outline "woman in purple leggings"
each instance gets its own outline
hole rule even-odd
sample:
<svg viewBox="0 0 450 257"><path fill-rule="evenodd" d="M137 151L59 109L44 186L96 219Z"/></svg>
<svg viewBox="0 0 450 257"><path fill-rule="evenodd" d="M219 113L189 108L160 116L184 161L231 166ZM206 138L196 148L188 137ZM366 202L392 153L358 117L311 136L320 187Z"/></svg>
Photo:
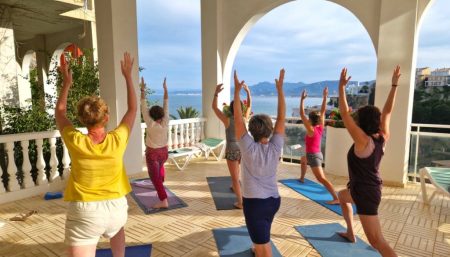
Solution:
<svg viewBox="0 0 450 257"><path fill-rule="evenodd" d="M347 231L338 233L341 236L351 242L357 241L353 230L353 216L352 203L356 204L358 214L365 233L371 245L380 252L383 257L390 256L397 256L383 236L380 223L378 216L378 208L381 201L381 196L382 182L379 172L379 165L384 152L385 144L388 140L390 135L389 127L390 119L395 99L400 73L400 68L398 65L393 72L391 89L382 112L375 106L366 106L358 109L356 122L350 114L345 92L345 88L351 77L347 78L347 68L342 69L339 86L339 107L343 121L354 142L349 151L347 157L349 173L349 181L346 189L339 192L339 198L343 213L347 226Z"/></svg>

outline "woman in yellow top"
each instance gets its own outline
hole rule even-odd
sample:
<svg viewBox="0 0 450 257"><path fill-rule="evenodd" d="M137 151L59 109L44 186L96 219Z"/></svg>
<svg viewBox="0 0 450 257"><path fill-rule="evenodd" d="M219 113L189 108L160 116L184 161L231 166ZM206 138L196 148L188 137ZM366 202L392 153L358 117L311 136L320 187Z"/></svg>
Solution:
<svg viewBox="0 0 450 257"><path fill-rule="evenodd" d="M88 131L87 136L75 129L66 116L67 97L72 83L72 74L64 58L61 62L60 71L63 77L63 85L56 106L55 115L57 126L71 157L71 171L64 194L64 200L69 201L69 205L66 219L65 240L68 245L69 256L76 257L95 256L96 246L101 235L110 238L111 249L114 257L123 257L125 253L125 239L124 226L127 220L128 205L125 195L131 191L123 161L123 157L135 119L137 110L137 102L131 74L134 60L129 53L125 53L121 66L122 73L126 81L128 109L119 125L115 130L108 132L104 128L109 119L108 106L101 98L94 96L85 97L78 102L77 115L81 123L87 127Z"/></svg>

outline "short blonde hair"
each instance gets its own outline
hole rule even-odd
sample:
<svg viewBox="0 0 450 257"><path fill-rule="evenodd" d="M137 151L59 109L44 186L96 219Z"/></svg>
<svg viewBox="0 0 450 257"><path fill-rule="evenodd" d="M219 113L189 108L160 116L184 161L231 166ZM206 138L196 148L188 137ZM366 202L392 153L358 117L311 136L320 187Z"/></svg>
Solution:
<svg viewBox="0 0 450 257"><path fill-rule="evenodd" d="M104 122L106 117L109 113L108 107L104 100L99 97L95 96L88 96L83 98L78 102L77 107L77 115L80 122L88 128L97 126L101 125L105 125Z"/></svg>

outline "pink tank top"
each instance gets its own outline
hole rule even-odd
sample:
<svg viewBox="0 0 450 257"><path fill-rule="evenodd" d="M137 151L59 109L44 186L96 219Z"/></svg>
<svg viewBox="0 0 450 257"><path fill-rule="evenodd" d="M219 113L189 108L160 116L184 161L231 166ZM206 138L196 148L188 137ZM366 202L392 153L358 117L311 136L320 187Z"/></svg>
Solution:
<svg viewBox="0 0 450 257"><path fill-rule="evenodd" d="M310 136L306 135L305 138L306 149L306 153L320 153L321 151L321 140L324 128L323 125L318 125L314 126L314 132L313 136Z"/></svg>

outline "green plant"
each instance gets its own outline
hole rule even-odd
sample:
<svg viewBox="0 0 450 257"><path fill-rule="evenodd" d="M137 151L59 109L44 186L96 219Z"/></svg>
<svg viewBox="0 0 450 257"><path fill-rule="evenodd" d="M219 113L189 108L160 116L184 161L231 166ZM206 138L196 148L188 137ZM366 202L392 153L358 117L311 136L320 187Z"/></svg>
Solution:
<svg viewBox="0 0 450 257"><path fill-rule="evenodd" d="M223 103L222 112L228 117L234 116L232 115L230 105L228 105L225 103ZM242 115L243 113L243 117L247 111L247 103L245 99L242 103L241 101Z"/></svg>
<svg viewBox="0 0 450 257"><path fill-rule="evenodd" d="M179 119L186 119L193 118L197 118L199 117L199 113L196 109L191 106L186 107L180 106L181 107L177 108L177 112L179 116ZM177 119L177 117L176 116L171 114L170 117L173 119Z"/></svg>
<svg viewBox="0 0 450 257"><path fill-rule="evenodd" d="M30 73L30 83L32 95L32 107L23 108L17 107L8 107L4 106L0 108L0 134L12 134L55 130L55 123L54 116L50 114L56 100L55 96L46 95L44 100L41 87L37 81L37 71L33 69ZM77 59L70 59L70 67L73 73L73 85L70 92L68 100L68 109L67 116L72 121L75 126L81 126L76 117L76 103L83 97L89 95L99 95L99 89L98 66L93 62L88 53L93 51L86 50L84 55ZM22 147L20 142L14 143L14 162L18 170L16 174L20 184L24 176L24 172L22 168L23 160ZM31 139L28 151L31 167L32 165L31 174L34 180L36 179L38 170L36 166L37 158L36 142ZM45 139L43 146L43 155L45 163L45 170L48 177L50 168L50 145L48 139ZM49 83L54 83L58 93L62 83L57 67L49 72ZM9 161L3 143L0 146L0 168L5 171ZM60 164L58 165L59 172L62 172L62 166L61 162L63 153L63 148L61 140L59 138L56 143L57 155ZM3 183L7 183L9 179L8 173L3 172L2 177Z"/></svg>
<svg viewBox="0 0 450 257"><path fill-rule="evenodd" d="M71 120L74 126L82 126L82 124L78 121L76 113L78 101L84 97L94 95L99 96L99 88L100 88L97 63L92 61L89 54L90 50L84 50L85 55L83 55L77 59L73 58L69 58L70 70L71 68L73 79L73 84L71 88L67 102L67 116L69 120ZM62 85L62 78L57 67L48 73L50 78L49 82L56 84L56 89L59 95ZM47 96L50 102L51 106L54 106L56 102L55 98L51 96Z"/></svg>
<svg viewBox="0 0 450 257"><path fill-rule="evenodd" d="M342 119L339 109L334 109L330 114L330 119L327 124L329 126L337 128L345 128L345 125ZM354 120L357 120L357 112L355 111L356 112L352 112L351 115Z"/></svg>

